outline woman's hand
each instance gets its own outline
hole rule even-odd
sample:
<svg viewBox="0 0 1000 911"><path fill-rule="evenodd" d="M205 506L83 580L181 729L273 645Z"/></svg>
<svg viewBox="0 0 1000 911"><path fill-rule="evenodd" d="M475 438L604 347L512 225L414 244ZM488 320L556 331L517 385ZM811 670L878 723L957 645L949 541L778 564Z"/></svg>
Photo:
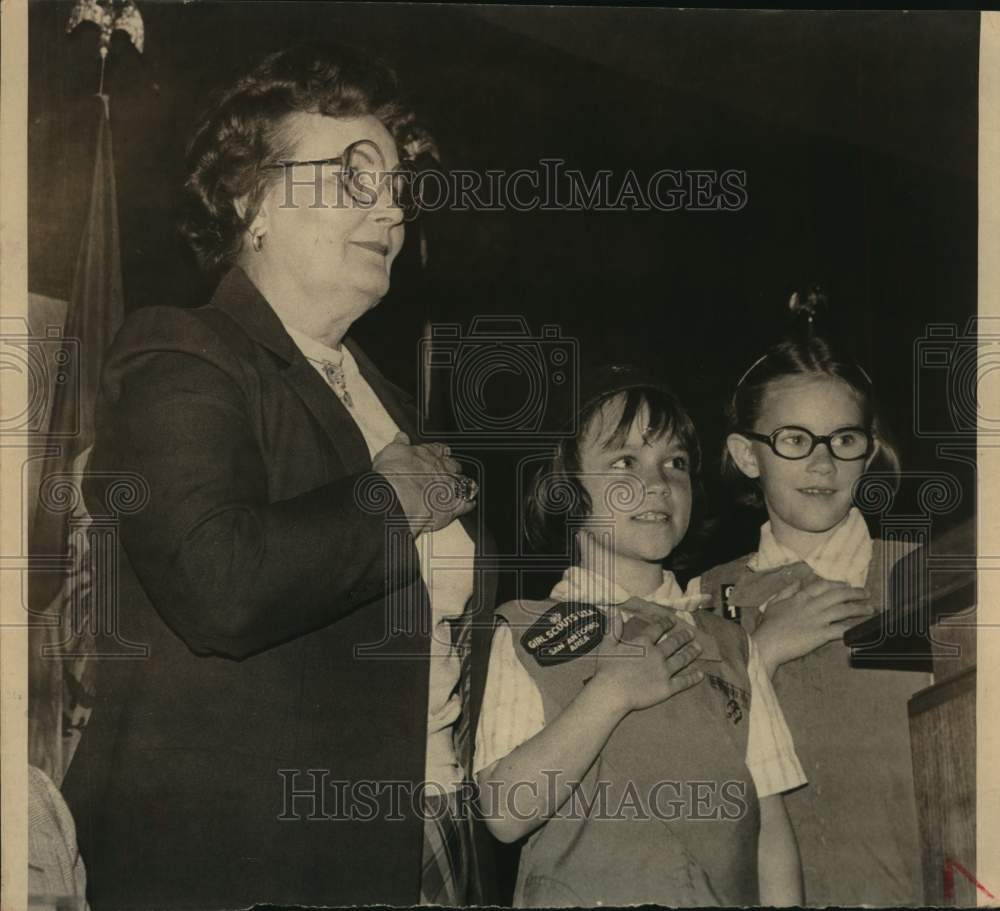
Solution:
<svg viewBox="0 0 1000 911"><path fill-rule="evenodd" d="M760 625L752 635L769 676L781 665L810 653L827 643L841 638L846 630L874 612L866 589L849 587L846 583L816 578L808 584L796 583L786 589L770 602L762 613Z"/></svg>
<svg viewBox="0 0 1000 911"><path fill-rule="evenodd" d="M406 433L398 433L393 442L376 454L373 460L373 470L383 475L394 488L415 537L425 531L435 531L448 525L455 518L476 508L474 493L468 500L459 495L456 487L464 480L459 462L450 456L450 449L441 443L411 444Z"/></svg>
<svg viewBox="0 0 1000 911"><path fill-rule="evenodd" d="M694 630L686 625L679 629L671 619L647 621L633 617L625 624L619 639L606 640L599 657L598 667L590 686L604 690L610 702L620 710L621 716L659 703L699 683L704 677L702 671L689 670L688 666L700 655L702 648L695 640Z"/></svg>

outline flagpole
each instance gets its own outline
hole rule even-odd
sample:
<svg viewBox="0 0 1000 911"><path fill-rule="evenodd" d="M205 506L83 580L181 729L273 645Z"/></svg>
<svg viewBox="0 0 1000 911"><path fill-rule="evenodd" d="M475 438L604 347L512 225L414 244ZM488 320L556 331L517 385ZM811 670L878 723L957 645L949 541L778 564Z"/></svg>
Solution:
<svg viewBox="0 0 1000 911"><path fill-rule="evenodd" d="M86 521L81 489L89 450L94 438L94 410L101 359L124 316L116 190L108 95L102 92L96 95L101 101L89 204L80 243L63 333L68 382L54 387L47 441L57 444L42 468L30 546L36 563L29 585L29 599L37 627L36 644L45 648L30 659L35 663L37 691L31 694L30 761L44 769L58 787L79 737L63 738L63 723L67 717L78 718L81 708L72 697L65 702L64 670L83 691L93 683L86 679L90 660L81 658L79 653L92 651L86 630L100 626L100 635L116 642L112 619L100 613L103 603L78 569L88 561ZM67 565L62 569L46 568L45 557L55 558ZM69 502L54 493L69 488L76 492Z"/></svg>

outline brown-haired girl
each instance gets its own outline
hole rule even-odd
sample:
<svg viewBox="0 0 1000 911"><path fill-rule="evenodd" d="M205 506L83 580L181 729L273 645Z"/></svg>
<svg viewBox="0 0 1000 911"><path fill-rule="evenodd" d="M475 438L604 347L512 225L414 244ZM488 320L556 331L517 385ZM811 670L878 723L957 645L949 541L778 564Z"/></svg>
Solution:
<svg viewBox="0 0 1000 911"><path fill-rule="evenodd" d="M670 390L632 370L614 367L589 373L576 425L579 432L560 443L529 497L529 521L537 532L557 524L562 544L572 543L573 561L546 601L513 601L499 608L474 763L488 827L503 842L525 838L513 904L524 906L586 906L654 903L669 906L797 904L801 899L799 861L780 793L804 782L783 718L753 645L741 629L705 611L696 611L663 563L687 532L699 461L698 440L690 420Z"/></svg>
<svg viewBox="0 0 1000 911"><path fill-rule="evenodd" d="M925 673L852 667L850 651L841 640L845 630L885 607L885 579L908 546L872 538L864 519L853 503L857 483L868 469L898 471L898 460L880 425L870 378L860 366L840 357L819 337L783 341L757 360L741 378L730 405L724 471L750 487L749 494L762 500L768 514L756 552L715 568L700 578L700 590L711 595L717 608L735 612L755 642L787 718L810 785L786 797L802 858L806 902L811 905L894 905L920 903L921 879L906 701L930 680Z"/></svg>

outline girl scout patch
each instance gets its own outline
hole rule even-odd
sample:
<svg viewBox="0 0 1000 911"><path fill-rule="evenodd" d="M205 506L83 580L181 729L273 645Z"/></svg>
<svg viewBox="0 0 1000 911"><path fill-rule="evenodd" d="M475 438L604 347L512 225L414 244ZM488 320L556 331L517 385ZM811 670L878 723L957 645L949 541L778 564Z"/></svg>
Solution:
<svg viewBox="0 0 1000 911"><path fill-rule="evenodd" d="M567 602L555 605L530 626L521 638L521 645L542 666L550 666L566 662L592 651L602 641L606 631L606 620L601 610L593 604Z"/></svg>

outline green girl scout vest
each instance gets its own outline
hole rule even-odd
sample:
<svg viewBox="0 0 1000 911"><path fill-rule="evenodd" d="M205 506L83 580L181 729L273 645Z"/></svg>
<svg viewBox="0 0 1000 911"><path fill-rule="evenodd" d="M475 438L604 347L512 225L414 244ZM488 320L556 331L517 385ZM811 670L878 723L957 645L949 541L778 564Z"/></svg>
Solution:
<svg viewBox="0 0 1000 911"><path fill-rule="evenodd" d="M910 696L931 682L927 673L851 667L850 649L838 640L777 669L773 684L809 783L784 798L797 837L803 866L806 903L814 906L871 904L879 907L922 903L922 878L909 737L907 702ZM737 610L744 629L752 635L762 617L758 606L785 586L788 567L756 574L747 567L749 555L712 569L701 578L701 592L712 595L716 611ZM893 564L912 547L875 539L866 586L874 604L886 610L884 582Z"/></svg>
<svg viewBox="0 0 1000 911"><path fill-rule="evenodd" d="M706 612L696 614L698 637L705 651L693 664L707 675L701 683L650 708L632 712L622 720L572 796L555 815L532 834L521 852L514 906L580 906L655 903L671 906L750 905L758 902L757 855L759 816L756 792L745 763L751 694L746 669L748 640L737 627ZM516 653L541 693L546 721L551 721L574 699L597 670L598 647L607 630L603 611L589 603L510 602L497 611L511 626Z"/></svg>

